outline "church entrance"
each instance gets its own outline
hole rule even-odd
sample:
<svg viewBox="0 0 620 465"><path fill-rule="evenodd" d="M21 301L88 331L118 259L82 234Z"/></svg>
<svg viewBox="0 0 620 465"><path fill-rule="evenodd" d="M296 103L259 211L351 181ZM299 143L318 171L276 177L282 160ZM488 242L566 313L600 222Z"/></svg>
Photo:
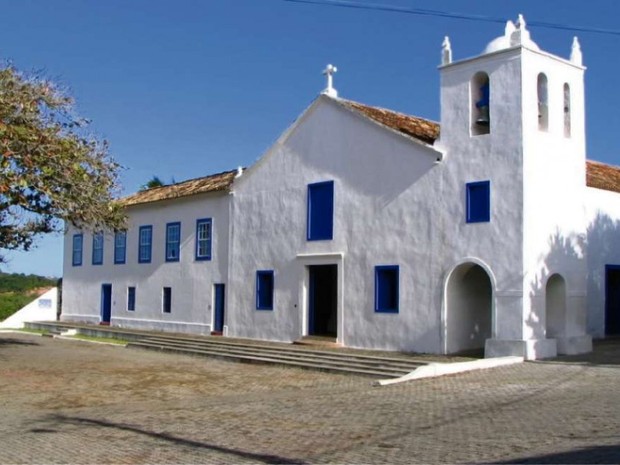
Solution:
<svg viewBox="0 0 620 465"><path fill-rule="evenodd" d="M309 319L308 334L318 336L337 337L337 265L313 265L308 267L309 275Z"/></svg>

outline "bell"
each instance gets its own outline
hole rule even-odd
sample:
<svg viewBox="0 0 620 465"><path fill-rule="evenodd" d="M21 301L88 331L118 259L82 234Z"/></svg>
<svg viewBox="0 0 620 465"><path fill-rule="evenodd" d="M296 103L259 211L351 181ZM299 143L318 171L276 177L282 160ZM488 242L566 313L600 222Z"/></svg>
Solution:
<svg viewBox="0 0 620 465"><path fill-rule="evenodd" d="M489 126L490 122L489 113L489 106L482 106L478 107L478 117L476 120L476 124L482 126Z"/></svg>

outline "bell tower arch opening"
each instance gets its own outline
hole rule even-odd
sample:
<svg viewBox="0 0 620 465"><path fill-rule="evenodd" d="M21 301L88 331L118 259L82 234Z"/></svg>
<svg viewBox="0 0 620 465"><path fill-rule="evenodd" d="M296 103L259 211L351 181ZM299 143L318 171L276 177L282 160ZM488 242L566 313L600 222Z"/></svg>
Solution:
<svg viewBox="0 0 620 465"><path fill-rule="evenodd" d="M486 340L492 337L493 291L491 279L483 267L473 262L469 262L458 265L451 273L446 284L446 349L447 353L454 353L458 352L484 349Z"/></svg>
<svg viewBox="0 0 620 465"><path fill-rule="evenodd" d="M490 133L491 120L490 107L490 82L488 74L484 72L478 72L473 77L470 84L471 120L471 135L481 135Z"/></svg>
<svg viewBox="0 0 620 465"><path fill-rule="evenodd" d="M554 274L547 279L545 296L546 322L546 338L553 338L565 335L566 313L566 283L563 277L559 274Z"/></svg>
<svg viewBox="0 0 620 465"><path fill-rule="evenodd" d="M539 73L537 79L537 86L538 108L538 129L545 132L548 131L549 125L548 91L548 81L547 76L543 73Z"/></svg>

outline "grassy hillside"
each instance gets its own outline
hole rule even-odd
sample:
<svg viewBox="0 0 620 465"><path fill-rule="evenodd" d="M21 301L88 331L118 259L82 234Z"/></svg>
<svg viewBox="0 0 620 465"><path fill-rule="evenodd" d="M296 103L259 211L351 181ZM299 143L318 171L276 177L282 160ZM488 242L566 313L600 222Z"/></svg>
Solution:
<svg viewBox="0 0 620 465"><path fill-rule="evenodd" d="M4 320L28 303L40 295L42 290L56 286L57 280L34 275L14 274L9 274L0 272L0 321Z"/></svg>

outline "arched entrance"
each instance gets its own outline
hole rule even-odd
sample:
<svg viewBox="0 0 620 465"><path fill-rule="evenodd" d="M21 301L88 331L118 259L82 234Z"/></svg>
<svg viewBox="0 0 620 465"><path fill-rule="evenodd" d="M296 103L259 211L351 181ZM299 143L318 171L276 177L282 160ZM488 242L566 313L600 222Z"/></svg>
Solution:
<svg viewBox="0 0 620 465"><path fill-rule="evenodd" d="M545 298L546 320L546 338L553 338L565 335L566 311L566 284L564 278L558 274L554 274L547 279Z"/></svg>
<svg viewBox="0 0 620 465"><path fill-rule="evenodd" d="M480 265L473 263L465 263L456 267L449 276L446 288L446 353L453 353L467 350L484 349L486 339L492 338L492 316L493 308L492 303L493 297L492 284L488 274Z"/></svg>

